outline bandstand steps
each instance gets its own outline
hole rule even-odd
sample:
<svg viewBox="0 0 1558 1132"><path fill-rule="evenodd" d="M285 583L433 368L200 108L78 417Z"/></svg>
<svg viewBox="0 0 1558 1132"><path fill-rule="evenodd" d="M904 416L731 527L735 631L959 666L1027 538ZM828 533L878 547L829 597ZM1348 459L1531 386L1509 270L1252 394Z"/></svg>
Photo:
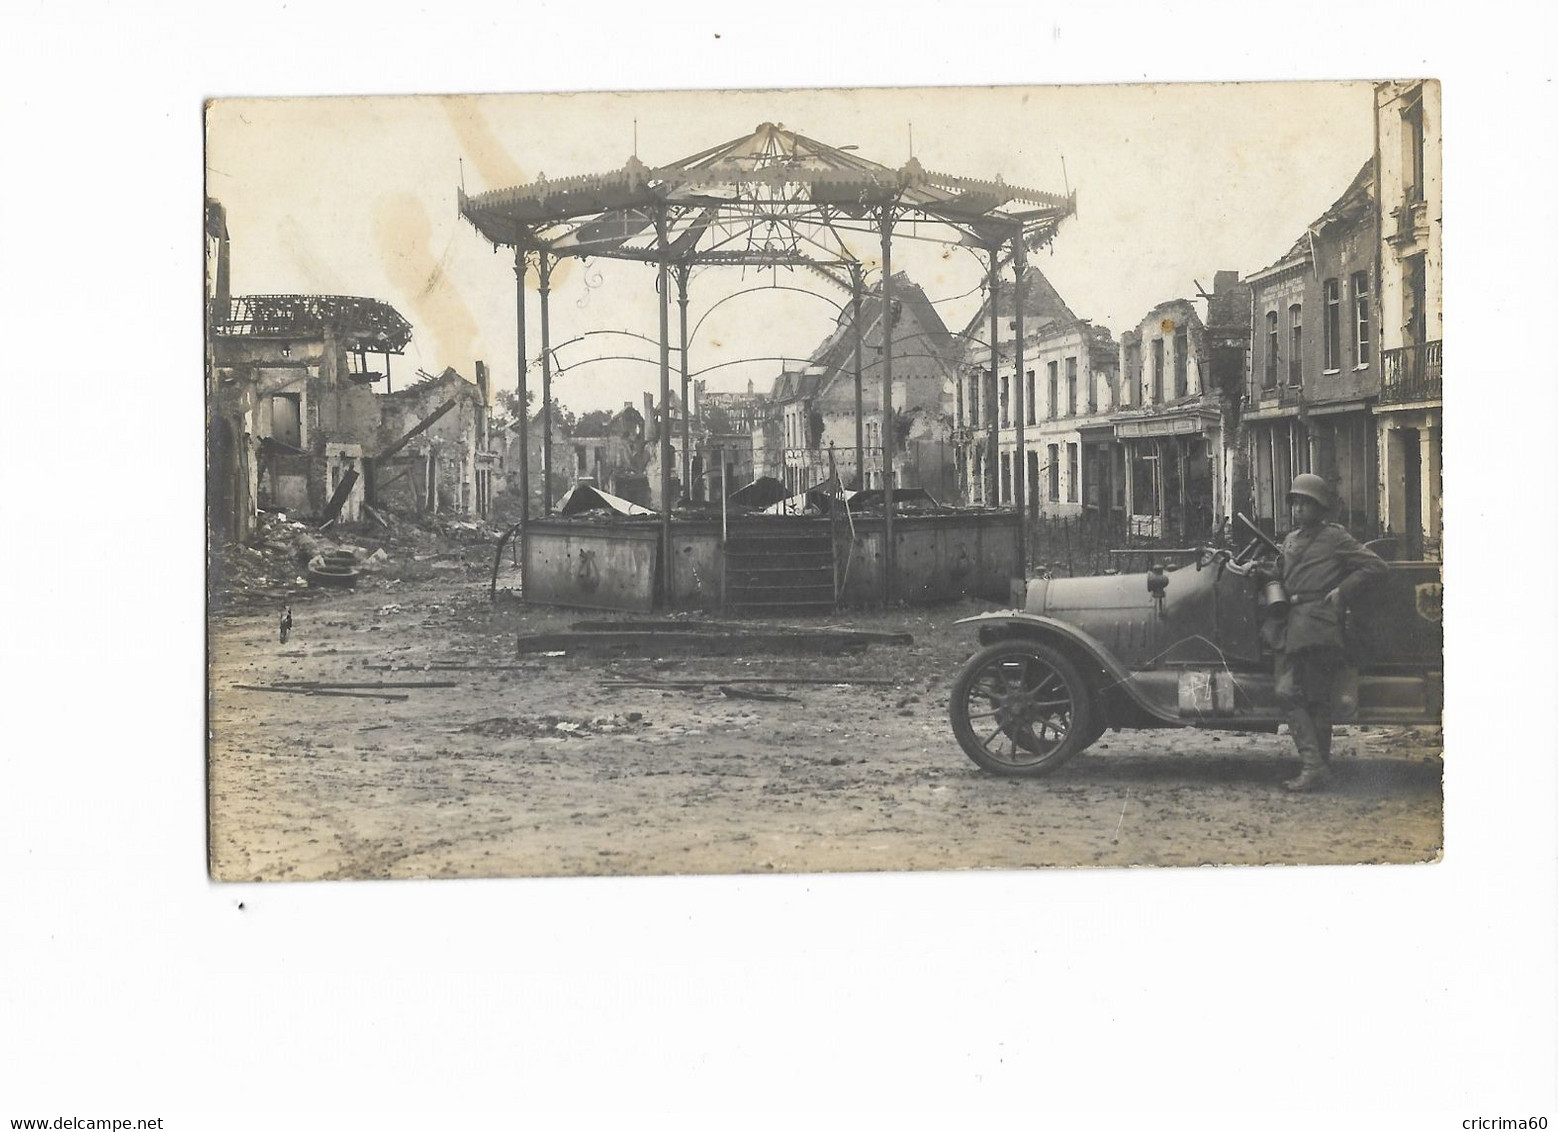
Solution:
<svg viewBox="0 0 1558 1132"><path fill-rule="evenodd" d="M732 612L760 612L766 614L785 612L812 614L830 612L836 607L834 546L830 536L796 531L731 536L725 547L726 605Z"/></svg>

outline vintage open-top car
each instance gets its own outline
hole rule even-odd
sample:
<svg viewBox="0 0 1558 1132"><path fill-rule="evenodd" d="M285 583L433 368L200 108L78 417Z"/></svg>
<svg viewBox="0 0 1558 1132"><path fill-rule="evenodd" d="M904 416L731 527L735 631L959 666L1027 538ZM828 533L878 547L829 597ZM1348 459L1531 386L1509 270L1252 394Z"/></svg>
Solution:
<svg viewBox="0 0 1558 1132"><path fill-rule="evenodd" d="M1146 573L1070 578L1036 578L1017 585L1016 608L968 618L984 647L965 664L953 684L950 709L953 731L966 754L983 769L1002 775L1038 776L1050 773L1110 729L1184 727L1273 732L1283 717L1274 689L1273 656L1260 633L1268 599L1261 563L1275 557L1277 546L1241 514L1238 521L1252 536L1242 550L1204 548L1192 564L1168 571L1157 565ZM1358 680L1346 680L1336 708L1336 722L1388 724L1438 723L1443 696L1442 571L1439 562L1389 560L1389 572L1352 603L1347 626L1349 663Z"/></svg>

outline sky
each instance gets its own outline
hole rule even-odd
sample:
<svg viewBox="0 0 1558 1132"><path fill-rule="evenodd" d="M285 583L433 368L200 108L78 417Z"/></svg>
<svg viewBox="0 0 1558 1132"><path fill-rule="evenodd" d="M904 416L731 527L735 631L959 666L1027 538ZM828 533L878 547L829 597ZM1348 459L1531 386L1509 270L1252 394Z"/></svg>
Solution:
<svg viewBox="0 0 1558 1132"><path fill-rule="evenodd" d="M476 358L487 362L497 389L514 389L517 371L512 252L495 249L458 214L457 187L472 194L534 180L616 170L635 152L653 167L742 136L767 120L895 168L912 154L929 170L1077 194L1077 214L1063 222L1053 245L1032 257L1074 311L1120 335L1162 300L1194 296L1219 268L1251 273L1275 260L1343 190L1372 151L1369 83L1314 82L727 92L670 92L215 100L208 106L206 188L228 210L233 293L315 292L369 296L389 302L413 324L413 342L391 364L396 377L453 368L472 378ZM658 335L653 266L598 259L562 262L554 273L550 310L557 399L575 412L636 402L658 383L657 365L596 359L613 354L657 361L655 344L598 330ZM806 272L712 267L696 270L689 286L690 367L717 390L767 389L782 363L748 358L804 358L828 334L838 311L815 297L779 290L719 302L734 292L768 283L805 288L835 302L845 297ZM971 251L908 239L894 241L892 264L922 286L952 330L961 329L979 308L984 264ZM540 308L534 271L529 275L527 354L538 357Z"/></svg>

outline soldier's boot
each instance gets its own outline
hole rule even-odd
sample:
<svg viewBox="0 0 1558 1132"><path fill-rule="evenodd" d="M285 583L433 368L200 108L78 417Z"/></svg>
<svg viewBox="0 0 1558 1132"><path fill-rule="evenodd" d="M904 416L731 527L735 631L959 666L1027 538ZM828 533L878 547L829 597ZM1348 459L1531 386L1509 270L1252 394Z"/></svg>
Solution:
<svg viewBox="0 0 1558 1132"><path fill-rule="evenodd" d="M1332 773L1329 767L1322 762L1306 764L1296 778L1286 781L1283 787L1290 792L1308 792L1320 789L1330 781Z"/></svg>
<svg viewBox="0 0 1558 1132"><path fill-rule="evenodd" d="M1330 772L1323 758L1324 746L1315 716L1306 705L1298 704L1290 711L1288 717L1289 728L1301 759L1302 767L1299 776L1284 783L1285 790L1293 791L1306 791L1318 788L1329 776Z"/></svg>

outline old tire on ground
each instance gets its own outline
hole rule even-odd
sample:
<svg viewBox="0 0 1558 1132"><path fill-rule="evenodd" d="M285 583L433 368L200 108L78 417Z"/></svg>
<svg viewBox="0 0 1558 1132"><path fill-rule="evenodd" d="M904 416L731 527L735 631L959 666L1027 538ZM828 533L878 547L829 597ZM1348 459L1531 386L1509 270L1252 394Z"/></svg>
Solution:
<svg viewBox="0 0 1558 1132"><path fill-rule="evenodd" d="M1038 777L1052 772L1097 738L1097 710L1086 682L1074 664L1058 649L1036 641L1008 640L987 646L968 660L953 683L950 710L953 731L964 752L982 769L1005 776Z"/></svg>

